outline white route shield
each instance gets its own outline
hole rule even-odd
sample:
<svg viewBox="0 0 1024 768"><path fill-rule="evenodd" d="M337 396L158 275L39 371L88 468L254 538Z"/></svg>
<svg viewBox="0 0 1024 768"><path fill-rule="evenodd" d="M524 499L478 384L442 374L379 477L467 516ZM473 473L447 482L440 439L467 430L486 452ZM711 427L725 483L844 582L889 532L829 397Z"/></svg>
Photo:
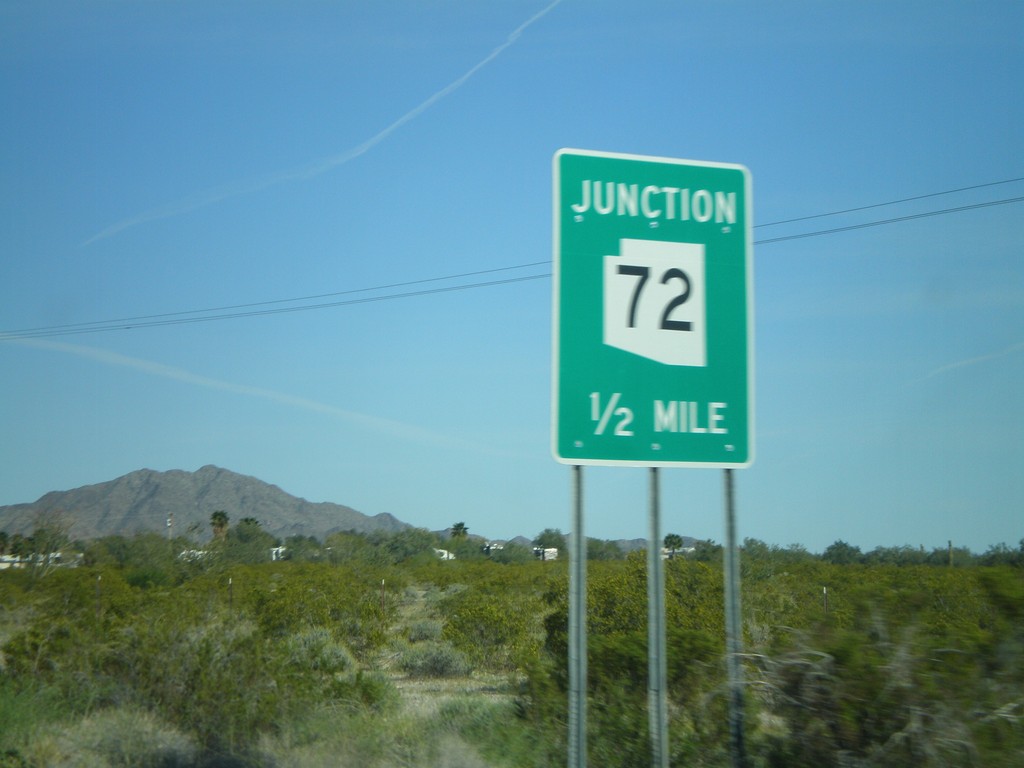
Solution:
<svg viewBox="0 0 1024 768"><path fill-rule="evenodd" d="M604 309L603 340L604 344L668 365L698 367L706 367L707 330L706 317L705 249L703 244L630 239L620 239L620 254L604 256Z"/></svg>

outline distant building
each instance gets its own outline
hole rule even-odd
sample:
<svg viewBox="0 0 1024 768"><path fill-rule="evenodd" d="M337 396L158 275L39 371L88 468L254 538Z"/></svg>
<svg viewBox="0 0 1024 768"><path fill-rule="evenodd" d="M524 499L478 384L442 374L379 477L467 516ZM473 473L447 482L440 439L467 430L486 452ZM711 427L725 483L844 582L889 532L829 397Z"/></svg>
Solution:
<svg viewBox="0 0 1024 768"><path fill-rule="evenodd" d="M33 565L41 565L47 567L76 567L81 564L83 557L80 553L74 554L69 558L60 552L53 552L46 555L32 554L23 556L11 555L0 555L0 570L23 568Z"/></svg>
<svg viewBox="0 0 1024 768"><path fill-rule="evenodd" d="M697 548L690 546L692 547L681 547L673 550L668 548L661 548L661 555L662 559L671 559L677 556L688 556L695 552Z"/></svg>
<svg viewBox="0 0 1024 768"><path fill-rule="evenodd" d="M553 560L557 560L559 550L556 548L533 547L533 553L536 558L544 561Z"/></svg>

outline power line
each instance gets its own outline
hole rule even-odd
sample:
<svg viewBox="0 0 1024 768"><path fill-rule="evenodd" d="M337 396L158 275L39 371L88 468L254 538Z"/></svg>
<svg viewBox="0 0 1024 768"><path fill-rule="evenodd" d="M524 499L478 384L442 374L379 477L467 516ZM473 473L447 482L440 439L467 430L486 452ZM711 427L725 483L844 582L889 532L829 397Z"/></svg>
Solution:
<svg viewBox="0 0 1024 768"><path fill-rule="evenodd" d="M920 213L833 228L829 229L759 240L754 242L761 245L777 243L784 241L824 235L912 220L943 215L970 210L1024 201L1024 196L1021 196L939 210Z"/></svg>
<svg viewBox="0 0 1024 768"><path fill-rule="evenodd" d="M372 292L428 283L470 277L550 264L550 260L537 262L394 283L377 286L291 298L230 305L200 309L112 319L107 320L19 329L8 332L0 332L0 339L13 334L35 334L47 331L62 330L78 332L87 332L97 330L96 326L118 326L129 323L131 327L139 327L145 321L179 318L182 323L200 321L206 319L219 319L221 316L211 317L185 318L184 315L196 315L280 304L314 300L338 296ZM297 307L278 310L281 312L340 305L347 303L363 303L358 301L333 304ZM247 316L248 312L223 316L228 317ZM152 325L172 324L168 322L153 322ZM272 311L250 314L272 314Z"/></svg>
<svg viewBox="0 0 1024 768"><path fill-rule="evenodd" d="M551 276L551 272L380 295L284 307L275 305L314 301L320 299L401 288L549 265L551 260L545 260L484 270L460 273L370 287L299 297L107 320L21 329L0 333L0 341L136 329L307 311L459 291L544 279ZM1024 195L949 208L754 241L754 245L765 245L938 216L1024 201ZM958 192L1020 181L1024 181L1021 177L854 208L767 223L759 226L764 227L860 211Z"/></svg>
<svg viewBox="0 0 1024 768"><path fill-rule="evenodd" d="M944 191L909 197L891 201L856 207L835 211L798 217L755 225L754 229L759 228L810 220L856 212L931 198L956 193L1023 181L1024 177L1003 180L973 185Z"/></svg>
<svg viewBox="0 0 1024 768"><path fill-rule="evenodd" d="M131 321L110 321L109 325L95 323L90 327L57 327L35 331L14 332L0 334L0 341L30 338L40 338L106 331L127 330L194 323L296 312L353 305L457 291L522 282L551 277L551 272L546 273L413 291L314 304L192 317L180 317L155 320ZM431 278L420 282L429 282L438 278ZM362 292L374 289L357 289Z"/></svg>

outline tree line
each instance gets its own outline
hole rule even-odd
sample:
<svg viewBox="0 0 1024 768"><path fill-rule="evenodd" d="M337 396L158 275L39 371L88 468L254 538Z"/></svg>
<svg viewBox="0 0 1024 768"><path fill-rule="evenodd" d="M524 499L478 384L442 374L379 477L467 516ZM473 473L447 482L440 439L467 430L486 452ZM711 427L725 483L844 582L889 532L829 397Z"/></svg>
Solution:
<svg viewBox="0 0 1024 768"><path fill-rule="evenodd" d="M964 567L971 566L1024 566L1024 537L1014 547L1001 543L989 546L982 554L949 542L946 547L927 549L922 545L879 546L867 551L841 540L836 540L820 553L812 553L799 543L782 546L747 537L739 548L743 556L757 560L770 559L782 562L819 561L837 565L922 565ZM203 551L223 555L236 562L259 562L272 559L271 550L280 549L280 559L303 560L329 559L333 546L349 534L332 534L321 540L313 536L292 535L282 540L268 533L257 519L246 516L231 526L230 517L222 510L215 510L210 517L212 540ZM465 523L459 520L441 534L414 528L395 533L383 532L361 534L370 546L405 555L411 553L421 554L443 549L462 559L494 559L500 562L527 562L535 556L532 548L508 541L496 546L491 542L471 535ZM71 519L57 511L41 515L33 532L28 535L0 531L0 555L30 560L58 553L79 554L87 557L125 537L117 535L104 537L90 542L70 540ZM698 562L721 562L723 547L712 540L692 540L691 546L684 547L684 538L675 532L664 535L662 545L668 557L680 557ZM622 560L630 553L616 541L587 538L587 560ZM567 535L557 528L546 528L532 539L532 547L568 553ZM193 536L168 537L170 547L181 552L196 551ZM349 541L342 549L352 547Z"/></svg>

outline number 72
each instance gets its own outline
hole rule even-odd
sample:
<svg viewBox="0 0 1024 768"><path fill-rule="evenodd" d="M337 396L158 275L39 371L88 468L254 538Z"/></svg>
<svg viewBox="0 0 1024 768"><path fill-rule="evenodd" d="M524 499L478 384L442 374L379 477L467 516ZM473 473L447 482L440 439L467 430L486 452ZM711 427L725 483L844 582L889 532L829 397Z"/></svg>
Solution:
<svg viewBox="0 0 1024 768"><path fill-rule="evenodd" d="M701 244L623 239L620 243L620 255L605 255L603 265L603 322L602 339L604 344L666 364L702 367L706 365L706 333L704 248Z"/></svg>
<svg viewBox="0 0 1024 768"><path fill-rule="evenodd" d="M672 280L678 280L682 282L682 291L667 303L662 313L659 327L664 330L683 331L692 331L692 323L687 320L672 319L671 315L673 311L682 305L689 299L691 291L690 277L681 269L674 267L663 272L660 283L665 286ZM628 310L627 327L632 328L636 327L637 310L644 287L650 276L650 270L648 266L629 265L619 264L617 274L638 277L634 288Z"/></svg>

